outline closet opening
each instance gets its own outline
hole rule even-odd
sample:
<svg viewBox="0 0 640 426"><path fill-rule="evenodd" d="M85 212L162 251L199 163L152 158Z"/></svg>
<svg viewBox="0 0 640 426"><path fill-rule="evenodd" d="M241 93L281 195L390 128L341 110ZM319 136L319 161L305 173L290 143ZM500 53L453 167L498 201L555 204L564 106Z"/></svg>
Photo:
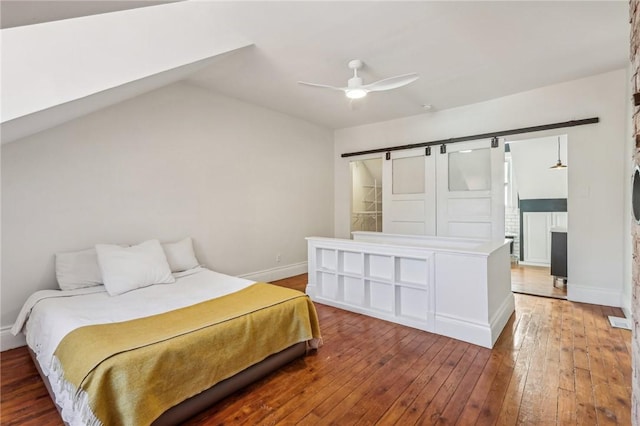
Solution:
<svg viewBox="0 0 640 426"><path fill-rule="evenodd" d="M372 158L374 159L359 160L350 162L351 179L352 183L351 212L351 232L359 231L382 232L382 158Z"/></svg>

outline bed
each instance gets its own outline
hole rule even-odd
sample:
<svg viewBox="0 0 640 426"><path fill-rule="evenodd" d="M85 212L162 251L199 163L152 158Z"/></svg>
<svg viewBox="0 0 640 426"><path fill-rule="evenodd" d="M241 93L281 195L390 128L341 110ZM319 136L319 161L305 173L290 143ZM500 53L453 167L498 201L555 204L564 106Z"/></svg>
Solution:
<svg viewBox="0 0 640 426"><path fill-rule="evenodd" d="M321 345L319 325L313 304L303 292L230 276L201 267L195 267L173 275L175 282L147 286L112 296L103 285L67 290L45 290L34 293L26 302L12 331L25 333L30 353L65 423L71 425L152 424L157 425L178 424L231 393Z"/></svg>

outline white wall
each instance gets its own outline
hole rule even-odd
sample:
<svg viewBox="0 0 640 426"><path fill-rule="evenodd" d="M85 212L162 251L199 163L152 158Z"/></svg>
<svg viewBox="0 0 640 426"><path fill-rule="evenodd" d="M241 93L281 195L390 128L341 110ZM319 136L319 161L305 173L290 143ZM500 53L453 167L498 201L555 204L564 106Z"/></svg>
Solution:
<svg viewBox="0 0 640 426"><path fill-rule="evenodd" d="M568 166L567 153L567 140L566 135L559 135L555 137L540 138L518 141L509 144L512 158L512 166L517 184L518 195L520 199L565 199L568 195L568 188L567 169L551 169L550 167L556 164L558 156L558 141L560 137L560 151L562 163ZM564 130L558 129L559 134Z"/></svg>
<svg viewBox="0 0 640 426"><path fill-rule="evenodd" d="M341 153L414 143L592 117L600 117L600 123L563 129L569 140L568 153L571 163L568 173L569 198L568 271L569 279L568 296L571 300L620 306L625 264L631 260L624 257L625 226L623 221L628 219L628 212L625 208L623 191L628 178L625 165L629 161L626 153L627 77L623 69L591 77L538 89L463 107L385 122L339 130L335 136L335 236L348 238L349 175L348 158L340 158ZM558 134L556 130L519 135L507 139L516 140L543 137Z"/></svg>
<svg viewBox="0 0 640 426"><path fill-rule="evenodd" d="M1 290L2 326L11 325L27 296L35 290L56 287L54 271L54 252L90 247L99 242L134 243L153 238L169 241L192 235L199 260L215 270L234 275L248 274L278 268L283 270L305 272L307 255L305 236L331 236L333 230L332 131L289 116L218 95L185 83L178 83L97 112L47 131L2 146L2 286ZM279 252L282 261L275 262Z"/></svg>

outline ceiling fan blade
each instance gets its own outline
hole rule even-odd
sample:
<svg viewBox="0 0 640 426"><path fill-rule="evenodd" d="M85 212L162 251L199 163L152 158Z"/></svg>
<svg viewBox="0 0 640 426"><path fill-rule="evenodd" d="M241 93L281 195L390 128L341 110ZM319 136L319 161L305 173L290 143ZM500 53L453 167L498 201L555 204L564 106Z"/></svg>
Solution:
<svg viewBox="0 0 640 426"><path fill-rule="evenodd" d="M312 83L306 82L298 81L298 84L300 84L313 87L324 88L330 89L334 90L345 91L346 88L342 88L328 85Z"/></svg>
<svg viewBox="0 0 640 426"><path fill-rule="evenodd" d="M362 88L371 91L382 91L394 89L404 86L418 79L419 75L416 73L411 73L403 75L387 78L382 80L362 86Z"/></svg>

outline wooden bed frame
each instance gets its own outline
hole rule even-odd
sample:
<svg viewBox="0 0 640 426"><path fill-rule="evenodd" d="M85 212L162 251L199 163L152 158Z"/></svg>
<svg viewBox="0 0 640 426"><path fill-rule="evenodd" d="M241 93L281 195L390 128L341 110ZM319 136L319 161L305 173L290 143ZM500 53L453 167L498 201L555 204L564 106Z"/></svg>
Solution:
<svg viewBox="0 0 640 426"><path fill-rule="evenodd" d="M188 399L166 411L151 424L154 426L176 425L194 416L232 393L260 379L290 362L306 354L306 342L300 342L278 353L271 355L262 361L249 367L237 374L218 383L212 387ZM55 402L55 397L48 379L43 373L33 352L29 347L29 353L48 391L50 396L60 413L60 408Z"/></svg>

